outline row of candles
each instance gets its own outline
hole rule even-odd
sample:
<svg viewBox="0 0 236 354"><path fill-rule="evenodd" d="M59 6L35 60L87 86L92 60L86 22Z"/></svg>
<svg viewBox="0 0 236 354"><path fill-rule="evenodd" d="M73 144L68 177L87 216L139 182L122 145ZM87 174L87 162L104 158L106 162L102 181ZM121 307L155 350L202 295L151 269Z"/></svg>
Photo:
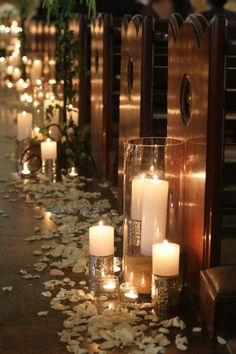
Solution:
<svg viewBox="0 0 236 354"><path fill-rule="evenodd" d="M157 242L152 245L152 274L164 277L175 277L179 275L179 266L180 248L178 244L169 242L166 239L162 242ZM114 255L114 228L109 225L104 225L100 221L99 224L89 228L89 254L93 257L109 257ZM117 293L118 281L117 276L110 274L106 274L101 279L101 286L105 292L113 293ZM138 300L138 289L131 283L127 282L122 284L120 290L123 296L131 300Z"/></svg>

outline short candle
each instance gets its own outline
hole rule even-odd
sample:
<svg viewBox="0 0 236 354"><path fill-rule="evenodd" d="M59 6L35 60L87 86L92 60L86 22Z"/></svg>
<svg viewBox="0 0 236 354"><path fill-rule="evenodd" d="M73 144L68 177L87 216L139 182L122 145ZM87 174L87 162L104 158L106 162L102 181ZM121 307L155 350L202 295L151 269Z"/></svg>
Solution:
<svg viewBox="0 0 236 354"><path fill-rule="evenodd" d="M41 154L42 160L47 160L52 159L50 160L55 160L57 156L57 143L55 141L51 141L51 140L49 137L45 142L41 142Z"/></svg>
<svg viewBox="0 0 236 354"><path fill-rule="evenodd" d="M70 173L69 171L69 176L72 177L77 177L78 176L78 172L77 174L75 167L72 167Z"/></svg>
<svg viewBox="0 0 236 354"><path fill-rule="evenodd" d="M153 264L153 274L161 276L175 276L179 274L179 263L180 247L179 245L175 243L171 243L166 240L162 241L164 242L159 243L155 243L153 246L153 256L152 260Z"/></svg>
<svg viewBox="0 0 236 354"><path fill-rule="evenodd" d="M26 176L30 175L31 172L28 167L28 162L27 161L23 163L23 168L21 174L22 172L22 175Z"/></svg>
<svg viewBox="0 0 236 354"><path fill-rule="evenodd" d="M114 254L114 228L111 226L107 225L103 225L102 221L100 221L98 225L90 227L89 230L89 254L93 256L101 257L110 256Z"/></svg>

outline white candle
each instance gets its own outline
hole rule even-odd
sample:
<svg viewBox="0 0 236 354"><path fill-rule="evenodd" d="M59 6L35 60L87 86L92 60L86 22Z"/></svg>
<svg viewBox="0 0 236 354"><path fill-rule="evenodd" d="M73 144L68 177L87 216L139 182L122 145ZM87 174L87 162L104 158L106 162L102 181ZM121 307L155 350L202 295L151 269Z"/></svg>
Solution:
<svg viewBox="0 0 236 354"><path fill-rule="evenodd" d="M152 256L152 251L153 237L159 229L159 238L161 242L164 239L166 235L167 206L168 202L168 188L169 184L168 181L160 180L155 176L152 178L145 178L144 183L143 191L142 210L142 217L141 240L141 254L147 256Z"/></svg>
<svg viewBox="0 0 236 354"><path fill-rule="evenodd" d="M143 198L144 178L144 174L139 177L134 178L132 181L131 203L131 219L141 221L142 217L142 206Z"/></svg>
<svg viewBox="0 0 236 354"><path fill-rule="evenodd" d="M111 281L110 282L103 285L103 288L106 290L112 290L116 289L116 284Z"/></svg>
<svg viewBox="0 0 236 354"><path fill-rule="evenodd" d="M78 176L78 172L77 174L75 167L72 167L70 173L69 171L69 176L72 177L77 177Z"/></svg>
<svg viewBox="0 0 236 354"><path fill-rule="evenodd" d="M26 176L30 175L31 172L30 171L28 167L28 162L26 162L28 161L24 162L23 166L22 175Z"/></svg>
<svg viewBox="0 0 236 354"><path fill-rule="evenodd" d="M99 221L99 225L93 226L89 228L89 254L95 256L109 256L114 254L114 229L112 226L104 225L100 222Z"/></svg>
<svg viewBox="0 0 236 354"><path fill-rule="evenodd" d="M174 276L179 274L179 261L180 247L179 245L175 243L171 243L166 240L162 241L164 242L154 244L153 247L153 255L152 259L153 267L153 274L161 276Z"/></svg>
<svg viewBox="0 0 236 354"><path fill-rule="evenodd" d="M132 290L130 290L126 293L124 293L124 296L128 298L133 300L138 298L138 294Z"/></svg>
<svg viewBox="0 0 236 354"><path fill-rule="evenodd" d="M19 141L29 138L31 136L32 126L32 114L25 111L22 112L17 114L17 137Z"/></svg>
<svg viewBox="0 0 236 354"><path fill-rule="evenodd" d="M35 59L32 64L30 72L31 79L32 83L35 83L39 78L39 81L42 77L42 61L38 59Z"/></svg>
<svg viewBox="0 0 236 354"><path fill-rule="evenodd" d="M41 154L42 160L46 160L48 159L55 160L57 156L57 143L55 141L51 141L51 140L49 137L45 142L41 142Z"/></svg>

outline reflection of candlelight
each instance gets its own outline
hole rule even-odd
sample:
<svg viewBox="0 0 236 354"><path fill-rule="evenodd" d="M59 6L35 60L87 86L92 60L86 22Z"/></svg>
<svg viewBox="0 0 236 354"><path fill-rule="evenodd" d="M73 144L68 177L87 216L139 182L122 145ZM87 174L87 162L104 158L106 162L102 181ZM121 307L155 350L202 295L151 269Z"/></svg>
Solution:
<svg viewBox="0 0 236 354"><path fill-rule="evenodd" d="M26 176L30 175L31 172L30 171L28 167L28 162L26 162L28 161L24 162L23 167L23 169L21 173L22 173L22 175Z"/></svg>

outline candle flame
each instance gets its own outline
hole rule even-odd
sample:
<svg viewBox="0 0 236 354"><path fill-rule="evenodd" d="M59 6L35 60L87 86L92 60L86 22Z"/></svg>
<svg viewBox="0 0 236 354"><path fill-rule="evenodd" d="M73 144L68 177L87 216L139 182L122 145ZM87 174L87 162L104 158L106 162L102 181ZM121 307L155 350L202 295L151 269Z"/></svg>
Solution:
<svg viewBox="0 0 236 354"><path fill-rule="evenodd" d="M163 244L165 247L168 246L168 240L165 239L163 242Z"/></svg>
<svg viewBox="0 0 236 354"><path fill-rule="evenodd" d="M40 128L39 127L35 127L34 130L35 133L38 134L40 130Z"/></svg>
<svg viewBox="0 0 236 354"><path fill-rule="evenodd" d="M46 140L47 143L51 142L51 140L52 139L48 138Z"/></svg>
<svg viewBox="0 0 236 354"><path fill-rule="evenodd" d="M99 226L103 226L103 221L101 219L98 224Z"/></svg>
<svg viewBox="0 0 236 354"><path fill-rule="evenodd" d="M154 165L153 165L150 167L150 171L153 172L154 170Z"/></svg>

